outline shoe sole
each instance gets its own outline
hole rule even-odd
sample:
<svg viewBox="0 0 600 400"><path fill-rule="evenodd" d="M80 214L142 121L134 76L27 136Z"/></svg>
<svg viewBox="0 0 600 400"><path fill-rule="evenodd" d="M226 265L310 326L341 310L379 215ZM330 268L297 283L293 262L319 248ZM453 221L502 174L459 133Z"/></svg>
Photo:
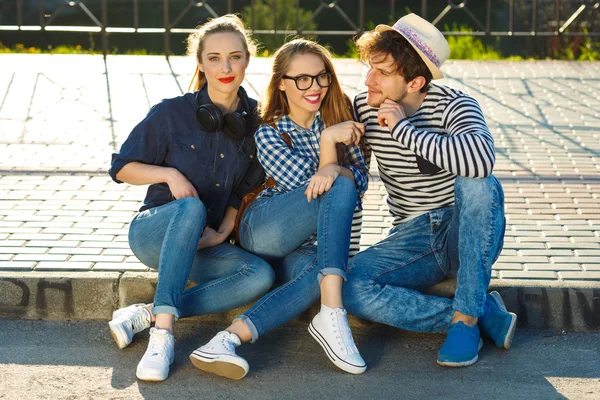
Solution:
<svg viewBox="0 0 600 400"><path fill-rule="evenodd" d="M501 296L498 292L494 291L490 293L490 296L501 310L511 315L511 322L506 336L504 342L502 346L498 346L498 344L495 345L500 348L511 349L512 342L516 329L517 316L515 313L509 312L506 308L505 304Z"/></svg>
<svg viewBox="0 0 600 400"><path fill-rule="evenodd" d="M168 377L168 373L165 375L161 375L149 373L143 374L136 370L136 377L140 380L151 382L158 382L166 380Z"/></svg>
<svg viewBox="0 0 600 400"><path fill-rule="evenodd" d="M199 352L194 351L189 357L194 366L200 370L235 380L240 380L247 374L247 370L234 362L226 356L209 356Z"/></svg>
<svg viewBox="0 0 600 400"><path fill-rule="evenodd" d="M478 360L478 354L476 354L474 358L470 360L462 362L453 362L447 361L443 362L438 359L437 362L438 365L450 367L464 367L469 366L475 364ZM480 337L480 339L478 347L478 352L483 346L483 341Z"/></svg>
<svg viewBox="0 0 600 400"><path fill-rule="evenodd" d="M366 365L362 366L357 366L349 363L339 358L335 353L329 346L329 345L323 337L313 325L312 322L309 325L308 330L311 335L321 346L327 355L334 365L346 372L354 374L362 374L367 369Z"/></svg>
<svg viewBox="0 0 600 400"><path fill-rule="evenodd" d="M111 320L108 324L112 336L119 349L122 349L128 346L131 342L127 342L127 336L126 334L120 326L120 324L114 324Z"/></svg>

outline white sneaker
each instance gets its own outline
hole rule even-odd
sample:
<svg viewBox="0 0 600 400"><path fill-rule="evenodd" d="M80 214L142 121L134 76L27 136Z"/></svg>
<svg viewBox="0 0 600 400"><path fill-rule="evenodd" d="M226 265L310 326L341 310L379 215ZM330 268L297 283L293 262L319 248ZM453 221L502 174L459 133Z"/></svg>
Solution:
<svg viewBox="0 0 600 400"><path fill-rule="evenodd" d="M189 356L194 366L201 370L232 379L238 380L244 377L249 371L249 366L246 360L235 353L235 348L242 343L236 334L225 331L221 331L206 344L197 349Z"/></svg>
<svg viewBox="0 0 600 400"><path fill-rule="evenodd" d="M322 347L332 362L339 368L347 372L354 374L361 374L367 369L366 364L355 345L348 323L345 310L340 308L333 309L321 304L321 310L313 319L308 328L309 332L313 337Z"/></svg>
<svg viewBox="0 0 600 400"><path fill-rule="evenodd" d="M174 337L170 332L164 329L150 328L150 339L148 347L137 367L136 375L140 380L149 381L163 381L168 377L170 365L174 362Z"/></svg>
<svg viewBox="0 0 600 400"><path fill-rule="evenodd" d="M121 350L131 343L134 334L138 333L150 327L151 321L151 314L146 308L146 304L136 304L113 311L113 318L109 323L110 331L116 343Z"/></svg>

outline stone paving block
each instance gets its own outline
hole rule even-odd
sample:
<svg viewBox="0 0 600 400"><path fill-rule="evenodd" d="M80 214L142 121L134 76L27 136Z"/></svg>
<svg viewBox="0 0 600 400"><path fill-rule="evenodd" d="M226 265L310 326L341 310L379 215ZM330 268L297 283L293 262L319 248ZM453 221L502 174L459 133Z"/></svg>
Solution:
<svg viewBox="0 0 600 400"><path fill-rule="evenodd" d="M568 238L574 242L581 243L585 243L587 242L592 243L596 243L600 242L600 238L597 236L576 236Z"/></svg>
<svg viewBox="0 0 600 400"><path fill-rule="evenodd" d="M73 255L77 254L94 255L99 255L103 250L103 248L86 247L66 248L59 247L55 247L50 249L49 254L62 254Z"/></svg>
<svg viewBox="0 0 600 400"><path fill-rule="evenodd" d="M55 241L60 239L62 235L60 234L23 234L17 233L11 235L11 239L14 240L38 240L51 241Z"/></svg>
<svg viewBox="0 0 600 400"><path fill-rule="evenodd" d="M74 227L77 228L83 228L100 229L104 228L105 229L121 229L123 228L125 224L121 223L108 223L104 222L94 223L85 223L81 222L83 223L75 223Z"/></svg>
<svg viewBox="0 0 600 400"><path fill-rule="evenodd" d="M493 269L500 270L524 270L524 264L516 263L508 263L496 262L492 267Z"/></svg>
<svg viewBox="0 0 600 400"><path fill-rule="evenodd" d="M556 280L557 276L555 272L547 271L501 271L499 275L502 279L529 279L536 280L540 279L541 280L545 279L552 280Z"/></svg>
<svg viewBox="0 0 600 400"><path fill-rule="evenodd" d="M556 263L582 263L595 264L600 263L600 259L596 257L589 257L574 256L570 257L552 257L553 262Z"/></svg>
<svg viewBox="0 0 600 400"><path fill-rule="evenodd" d="M524 249L546 249L546 247L543 243L527 242L523 242L519 243L513 242L507 240L504 245L504 248L509 249L515 248Z"/></svg>
<svg viewBox="0 0 600 400"><path fill-rule="evenodd" d="M111 241L115 238L114 237L113 235L96 235L92 234L88 235L70 234L68 234L63 236L62 240L84 241L91 241L95 242L104 241Z"/></svg>
<svg viewBox="0 0 600 400"><path fill-rule="evenodd" d="M600 261L600 249L596 250L577 250L577 255L582 256L594 256L599 258L599 263Z"/></svg>
<svg viewBox="0 0 600 400"><path fill-rule="evenodd" d="M600 280L600 271L587 271L583 272L579 271L578 272L568 271L560 272L559 273L559 278L566 280L589 280L596 281Z"/></svg>
<svg viewBox="0 0 600 400"><path fill-rule="evenodd" d="M107 242L101 241L95 241L91 242L82 242L81 246L79 246L83 248L88 247L100 247L108 249L111 248L124 248L128 249L130 245L126 242L128 241L122 242L117 242L113 241L111 242L105 241Z"/></svg>
<svg viewBox="0 0 600 400"><path fill-rule="evenodd" d="M72 216L76 217L84 215L84 211L62 210L41 210L36 213L36 215L40 215L61 216Z"/></svg>
<svg viewBox="0 0 600 400"><path fill-rule="evenodd" d="M11 271L9 270L27 271L32 270L32 269L35 264L35 262L31 261L0 261L0 271Z"/></svg>
<svg viewBox="0 0 600 400"><path fill-rule="evenodd" d="M130 223L133 218L133 213L131 218L127 217L106 217L103 221L103 222L112 223Z"/></svg>
<svg viewBox="0 0 600 400"><path fill-rule="evenodd" d="M56 221L54 220L52 221L31 222L27 222L22 226L27 227L48 228L67 228L72 226L74 222L66 222Z"/></svg>
<svg viewBox="0 0 600 400"><path fill-rule="evenodd" d="M5 235L4 239L5 238L7 237L9 233L20 233L35 234L40 232L42 228L36 228L16 227L12 227L10 228L0 228L0 232L2 232L0 236Z"/></svg>
<svg viewBox="0 0 600 400"><path fill-rule="evenodd" d="M109 263L118 262L124 262L125 257L121 255L89 255L73 255L69 260L69 262L95 262L93 263L100 262L105 262Z"/></svg>
<svg viewBox="0 0 600 400"><path fill-rule="evenodd" d="M22 222L43 221L48 221L52 220L52 216L30 215L8 215L4 217L4 221L17 221Z"/></svg>
<svg viewBox="0 0 600 400"><path fill-rule="evenodd" d="M0 254L15 254L19 253L20 254L24 253L27 254L42 254L47 252L48 248L26 247L1 247L0 245Z"/></svg>
<svg viewBox="0 0 600 400"><path fill-rule="evenodd" d="M64 271L86 271L90 269L92 265L92 262L56 262L44 261L38 263L35 268L35 271L55 271L59 270Z"/></svg>
<svg viewBox="0 0 600 400"><path fill-rule="evenodd" d="M112 204L105 204L109 202L90 201L84 204L80 204L64 205L63 209L67 210L80 211L88 211L93 210L104 211L110 209L112 206Z"/></svg>
<svg viewBox="0 0 600 400"><path fill-rule="evenodd" d="M128 256L132 256L133 252L128 248L109 248L104 250L102 254L105 255L111 255Z"/></svg>
<svg viewBox="0 0 600 400"><path fill-rule="evenodd" d="M598 243L582 242L571 243L553 242L554 243L549 243L550 248L554 248L583 249L599 249L600 251L600 244Z"/></svg>
<svg viewBox="0 0 600 400"><path fill-rule="evenodd" d="M14 206L14 210L59 210L61 207L61 205L55 204L38 204L38 202L33 202L27 201L27 204L18 204ZM39 214L37 215L45 215L43 214L37 213ZM31 204L31 203L35 203L36 204Z"/></svg>
<svg viewBox="0 0 600 400"><path fill-rule="evenodd" d="M98 222L102 221L102 217L76 217L58 216L60 217L56 217L53 221L60 222L69 222L73 223L78 222L87 222L89 223Z"/></svg>
<svg viewBox="0 0 600 400"><path fill-rule="evenodd" d="M66 261L69 256L65 254L64 255L54 254L17 254L12 260L19 261Z"/></svg>
<svg viewBox="0 0 600 400"><path fill-rule="evenodd" d="M3 240L1 241L0 242L0 247L19 247L26 243L22 240Z"/></svg>
<svg viewBox="0 0 600 400"><path fill-rule="evenodd" d="M569 264L547 263L542 263L538 264L532 263L525 263L525 269L529 271L539 270L540 271L563 271L567 270L576 271L582 271L582 267L578 264Z"/></svg>
<svg viewBox="0 0 600 400"><path fill-rule="evenodd" d="M68 241L64 240L50 241L32 240L27 243L27 246L34 247L45 247L49 248L54 247L58 247L73 248L78 246L79 242L77 241Z"/></svg>
<svg viewBox="0 0 600 400"><path fill-rule="evenodd" d="M572 250L566 250L568 249L560 250L553 250L542 249L538 250L519 250L519 254L524 257L531 256L570 256L574 255Z"/></svg>
<svg viewBox="0 0 600 400"><path fill-rule="evenodd" d="M93 233L93 229L87 228L65 227L50 227L43 229L43 233L49 233L77 235L89 235Z"/></svg>

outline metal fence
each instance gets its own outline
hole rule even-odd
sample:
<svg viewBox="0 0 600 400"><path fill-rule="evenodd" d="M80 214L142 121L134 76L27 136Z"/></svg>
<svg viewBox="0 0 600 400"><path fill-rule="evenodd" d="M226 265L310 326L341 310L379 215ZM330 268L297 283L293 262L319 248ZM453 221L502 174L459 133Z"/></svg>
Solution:
<svg viewBox="0 0 600 400"><path fill-rule="evenodd" d="M595 38L600 36L598 25L600 1L522 0L495 0L463 1L452 0L432 2L420 0L420 15L439 26L454 15L460 14L470 22L470 31L456 31L442 30L445 35L550 37L557 36L582 36ZM217 17L216 7L227 13L240 11L240 2L232 0L210 0L200 1L190 0L173 16L174 0L162 0L162 26L142 27L140 23L141 0L130 0L132 18L130 26L109 26L108 17L117 2L109 0L59 0L57 7L49 12L44 0L17 0L13 2L6 0L2 3L5 15L11 15L15 21L1 21L0 31L94 32L101 34L103 54L107 54L109 47L109 37L110 33L145 34L149 33L162 34L164 38L164 51L167 58L171 53L171 35L192 32L195 28L182 26L181 21L191 13L201 10L210 17ZM255 15L258 0L246 0L245 4L250 10L250 18L246 18L250 30L256 34L283 35L337 35L350 36L359 35L365 30L366 18L366 0L314 0L309 19L301 21L299 12L304 9L300 0L294 0L295 24L293 29L278 29L278 2L274 0L262 0L261 4L270 4L273 14L271 29L262 29L257 26ZM330 30L308 29L311 23L324 12L332 13L345 22L346 29ZM54 25L56 18L70 8L76 8L86 15L90 25ZM492 24L492 9L503 6L508 15L500 30ZM24 23L23 9L37 3L38 24ZM399 15L401 1L389 0L389 17ZM485 14L472 12L475 5L480 8L485 1ZM430 15L434 2L437 15ZM91 3L98 7L95 13L91 11ZM519 13L518 25L515 16Z"/></svg>

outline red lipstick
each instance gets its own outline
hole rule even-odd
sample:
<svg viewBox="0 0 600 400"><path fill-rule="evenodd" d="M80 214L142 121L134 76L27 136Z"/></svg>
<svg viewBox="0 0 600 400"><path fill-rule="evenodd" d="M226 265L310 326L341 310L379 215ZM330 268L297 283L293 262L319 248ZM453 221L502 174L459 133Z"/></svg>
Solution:
<svg viewBox="0 0 600 400"><path fill-rule="evenodd" d="M225 77L223 78L219 78L218 80L223 83L227 83L226 84L230 83L234 81L235 77Z"/></svg>

